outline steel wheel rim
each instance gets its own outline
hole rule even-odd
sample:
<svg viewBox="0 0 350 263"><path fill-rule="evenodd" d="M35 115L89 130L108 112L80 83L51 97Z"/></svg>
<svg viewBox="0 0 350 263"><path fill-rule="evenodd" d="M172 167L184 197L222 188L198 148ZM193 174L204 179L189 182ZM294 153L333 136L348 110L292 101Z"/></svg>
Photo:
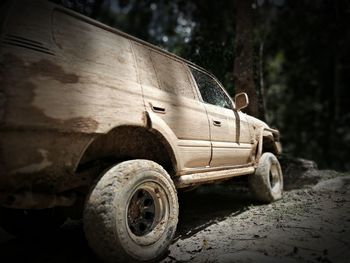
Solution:
<svg viewBox="0 0 350 263"><path fill-rule="evenodd" d="M143 236L149 233L154 229L154 225L156 221L156 201L153 197L151 193L145 189L139 188L133 195L130 201L128 209L128 216L127 214L129 228L132 233L137 236Z"/></svg>
<svg viewBox="0 0 350 263"><path fill-rule="evenodd" d="M165 190L163 186L157 182L151 181L146 181L137 186L131 194L126 207L126 225L130 238L136 243L140 245L149 245L160 239L162 235L169 217L169 201ZM140 226L139 222L145 225L144 226Z"/></svg>

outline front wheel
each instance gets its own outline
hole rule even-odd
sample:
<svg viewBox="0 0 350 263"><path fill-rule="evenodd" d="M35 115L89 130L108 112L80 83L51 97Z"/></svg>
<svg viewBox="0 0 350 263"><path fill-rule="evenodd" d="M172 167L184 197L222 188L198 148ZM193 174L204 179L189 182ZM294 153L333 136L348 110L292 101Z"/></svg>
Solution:
<svg viewBox="0 0 350 263"><path fill-rule="evenodd" d="M175 187L169 175L160 165L148 160L133 160L121 163L105 171L87 199L84 212L84 229L89 244L94 251L104 262L150 261L158 259L165 253L175 233L178 220L178 202Z"/></svg>
<svg viewBox="0 0 350 263"><path fill-rule="evenodd" d="M283 176L282 172L281 167L278 160L274 154L268 152L264 152L259 161L258 166L254 174L249 176L249 182L250 188L254 195L257 200L262 202L269 203L273 202L282 198L283 188Z"/></svg>

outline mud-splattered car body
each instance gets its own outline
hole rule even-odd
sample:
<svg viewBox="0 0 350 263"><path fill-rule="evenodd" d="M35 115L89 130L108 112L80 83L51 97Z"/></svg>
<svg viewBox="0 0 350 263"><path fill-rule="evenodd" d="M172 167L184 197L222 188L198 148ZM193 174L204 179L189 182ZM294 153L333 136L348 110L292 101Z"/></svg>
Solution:
<svg viewBox="0 0 350 263"><path fill-rule="evenodd" d="M0 2L0 225L8 231L20 235L56 227L64 222L67 215L82 217L87 242L97 256L105 262L153 262L159 260L166 252L175 234L179 211L177 189L222 181L238 176L248 175L248 182L255 197L262 202L272 202L282 198L283 180L281 168L275 155L280 153L279 133L257 119L242 113L241 109L249 104L246 93L236 94L234 102L213 75L194 64L152 45L47 1L17 1Z"/></svg>
<svg viewBox="0 0 350 263"><path fill-rule="evenodd" d="M201 68L181 58L112 28L48 2L32 1L21 4L16 1L6 1L2 4L0 56L0 205L15 208L45 208L57 206L68 206L74 204L76 191L86 192L100 172L109 164L134 159L146 159L154 161L164 167L179 188L226 179L234 176L254 173L257 162L264 150L278 154L280 150L278 131L269 128L266 124L239 111L220 84L212 75ZM204 102L194 70L215 82L228 106L221 107Z"/></svg>

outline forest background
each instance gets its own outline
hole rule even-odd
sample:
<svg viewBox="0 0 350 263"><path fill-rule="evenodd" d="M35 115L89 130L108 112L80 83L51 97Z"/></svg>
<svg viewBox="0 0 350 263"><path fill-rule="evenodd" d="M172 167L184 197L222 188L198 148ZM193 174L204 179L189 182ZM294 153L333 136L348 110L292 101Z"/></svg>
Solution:
<svg viewBox="0 0 350 263"><path fill-rule="evenodd" d="M345 0L317 0L311 1L293 0L200 0L196 1L176 0L171 1L159 0L54 0L52 1L163 48L197 64L211 72L219 79L231 96L242 89L241 82L250 82L256 97L257 116L280 130L284 154L288 156L305 158L316 161L319 167L325 169L335 169L341 171L350 171L350 92L350 2ZM242 69L238 68L242 61L251 69L246 79L239 79Z"/></svg>

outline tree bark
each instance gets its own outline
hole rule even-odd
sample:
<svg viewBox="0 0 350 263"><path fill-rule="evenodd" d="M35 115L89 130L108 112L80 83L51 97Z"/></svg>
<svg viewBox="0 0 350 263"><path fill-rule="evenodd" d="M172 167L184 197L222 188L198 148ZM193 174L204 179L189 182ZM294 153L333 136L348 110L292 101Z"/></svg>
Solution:
<svg viewBox="0 0 350 263"><path fill-rule="evenodd" d="M233 74L234 78L234 83L236 94L243 92L247 93L249 98L249 106L243 111L253 116L257 117L259 116L258 105L258 101L257 94L254 81L253 64L253 40L252 36L253 30L253 11L252 7L253 1L251 0L236 0L236 25L235 48L235 57Z"/></svg>
<svg viewBox="0 0 350 263"><path fill-rule="evenodd" d="M264 72L264 67L263 63L264 59L264 38L262 38L261 37L259 46L258 69L258 87L257 87L259 91L258 94L258 103L259 119L266 121L266 93L265 89Z"/></svg>

